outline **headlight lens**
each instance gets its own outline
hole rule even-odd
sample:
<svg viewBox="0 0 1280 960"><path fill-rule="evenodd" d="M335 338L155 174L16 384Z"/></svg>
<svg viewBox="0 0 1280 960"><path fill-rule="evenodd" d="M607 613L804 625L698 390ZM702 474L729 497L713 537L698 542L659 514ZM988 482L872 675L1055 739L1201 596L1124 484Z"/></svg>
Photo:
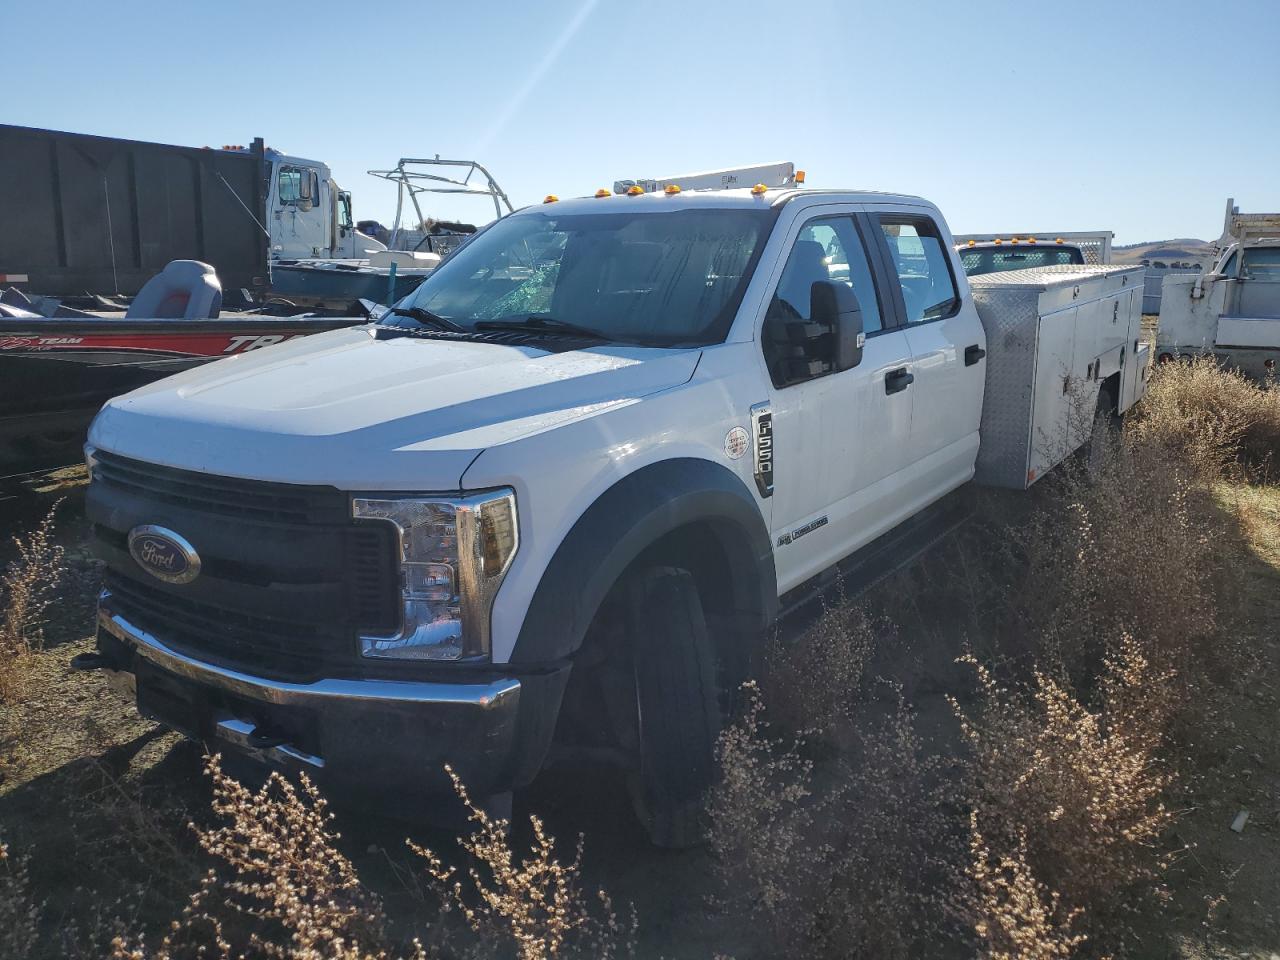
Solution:
<svg viewBox="0 0 1280 960"><path fill-rule="evenodd" d="M440 662L488 657L490 652L490 617L494 598L519 544L514 493L509 488L464 498L354 498L353 515L359 521L388 522L396 527L399 542L402 624L395 635L361 637L361 653L366 657Z"/></svg>

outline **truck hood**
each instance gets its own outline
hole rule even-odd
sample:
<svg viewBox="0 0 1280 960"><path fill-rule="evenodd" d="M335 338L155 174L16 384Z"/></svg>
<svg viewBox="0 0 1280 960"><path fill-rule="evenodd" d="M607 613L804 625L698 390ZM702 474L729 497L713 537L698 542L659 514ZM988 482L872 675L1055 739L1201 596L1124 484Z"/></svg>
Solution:
<svg viewBox="0 0 1280 960"><path fill-rule="evenodd" d="M217 474L283 482L333 485L346 490L460 490L462 473L482 450L589 416L687 382L694 373L701 351L603 345L555 354L535 347L411 337L376 339L372 327L358 327L319 334L221 360L157 382L108 402L94 422L88 439L92 446L149 462Z"/></svg>

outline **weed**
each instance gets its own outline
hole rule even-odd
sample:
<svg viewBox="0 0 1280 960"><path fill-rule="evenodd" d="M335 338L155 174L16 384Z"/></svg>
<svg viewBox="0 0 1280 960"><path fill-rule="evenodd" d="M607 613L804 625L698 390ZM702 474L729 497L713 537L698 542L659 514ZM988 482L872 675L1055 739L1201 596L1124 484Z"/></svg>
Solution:
<svg viewBox="0 0 1280 960"><path fill-rule="evenodd" d="M26 859L11 856L6 845L0 842L0 957L24 958L31 955L37 942L37 932L40 915L40 905L35 901L31 888Z"/></svg>
<svg viewBox="0 0 1280 960"><path fill-rule="evenodd" d="M15 536L13 540L17 555L0 579L0 598L4 605L0 618L0 702L11 702L20 695L25 685L26 664L33 650L39 648L42 642L41 626L44 614L53 600L55 588L65 568L63 547L54 540L54 519L60 500L50 510L38 526L24 538Z"/></svg>
<svg viewBox="0 0 1280 960"><path fill-rule="evenodd" d="M635 919L620 920L606 891L598 890L592 899L581 888L582 837L572 860L564 863L557 858L556 843L536 816L530 817L534 838L529 857L518 861L511 845L507 821L490 816L473 802L459 776L448 769L455 791L468 809L474 828L459 844L471 860L464 883L457 868L447 864L431 850L410 841L409 847L426 862L427 870L440 895L444 911L458 910L477 939L467 949L467 956L490 957L513 948L519 960L533 960L561 956L581 956L601 960L634 953Z"/></svg>

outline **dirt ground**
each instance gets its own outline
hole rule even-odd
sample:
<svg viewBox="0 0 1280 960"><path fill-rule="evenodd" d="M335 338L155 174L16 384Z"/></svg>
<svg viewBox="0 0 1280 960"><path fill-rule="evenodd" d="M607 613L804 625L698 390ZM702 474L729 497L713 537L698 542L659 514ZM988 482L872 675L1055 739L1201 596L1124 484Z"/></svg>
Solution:
<svg viewBox="0 0 1280 960"><path fill-rule="evenodd" d="M95 675L71 672L66 665L76 653L89 649L97 569L86 548L89 530L82 511L83 480L73 470L25 497L0 504L0 533L30 529L59 496L59 537L68 550L71 573L49 624L28 699L0 717L0 836L16 853L29 855L37 897L44 899L51 957L68 955L56 939L118 915L159 929L180 910L203 870L187 821L208 821L208 796L198 748L142 720ZM1280 489L1222 486L1218 499L1239 520L1247 602L1262 667L1231 699L1208 765L1171 796L1180 811L1171 843L1189 847L1170 872L1164 905L1153 902L1139 956L1280 960L1280 492ZM632 904L639 918L640 957L761 957L746 924L711 907L717 884L706 851L671 853L650 848L631 815L619 780L582 770L555 770L546 774L516 802L517 825L531 812L541 815L570 856L577 834L584 833L586 880L608 889L617 903ZM903 619L900 647L882 654L880 668L901 680L936 749L950 749L949 711L944 702L961 642L953 611L917 605ZM392 920L411 926L419 897L404 839L407 834L439 850L451 844L450 837L339 810L342 844L367 883L385 897ZM900 576L928 581L947 560L944 544ZM874 587L868 601L891 607L899 582ZM1249 813L1241 833L1230 828L1240 812Z"/></svg>

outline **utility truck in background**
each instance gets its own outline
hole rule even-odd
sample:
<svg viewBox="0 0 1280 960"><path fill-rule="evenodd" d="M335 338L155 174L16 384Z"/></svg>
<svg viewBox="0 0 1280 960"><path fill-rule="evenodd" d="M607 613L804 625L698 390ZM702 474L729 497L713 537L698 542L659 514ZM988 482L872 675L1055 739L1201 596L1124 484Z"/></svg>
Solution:
<svg viewBox="0 0 1280 960"><path fill-rule="evenodd" d="M1023 238L1015 237L1003 238L982 242L971 240L956 246L964 273L970 277L997 272L1060 265L1083 265L1086 261L1082 247L1067 243L1060 238L1051 242L1038 241L1035 237Z"/></svg>
<svg viewBox="0 0 1280 960"><path fill-rule="evenodd" d="M27 293L71 297L87 293L133 295L172 260L194 260L213 265L225 289L269 292L271 260L302 257L363 258L386 246L355 230L350 193L339 188L326 164L267 149L260 137L247 146L224 146L219 149L183 147L0 124L0 209L4 212L0 241L0 280L19 284Z"/></svg>
<svg viewBox="0 0 1280 960"><path fill-rule="evenodd" d="M1139 342L1141 267L1066 265L966 278L941 211L920 197L799 186L804 176L788 165L717 173L710 189L686 189L679 178L619 182L623 190L526 207L495 222L442 262L410 296L369 324L256 350L142 388L106 404L89 433L87 510L106 569L96 651L74 665L105 670L145 714L218 750L313 776L337 800L357 798L409 816L444 807L450 763L475 795L500 808L552 758L586 756L624 771L638 815L657 844L693 843L721 723L769 625L839 576L882 572L932 541L955 519L955 491L974 479L1022 490L1092 439L1094 424L1120 416L1143 394L1149 350Z"/></svg>
<svg viewBox="0 0 1280 960"><path fill-rule="evenodd" d="M1212 355L1224 363L1258 379L1274 376L1280 351L1280 213L1242 214L1232 200L1228 199L1223 234L1217 243L1218 255L1209 273L1173 274L1163 277L1156 351L1161 362L1185 356Z"/></svg>

